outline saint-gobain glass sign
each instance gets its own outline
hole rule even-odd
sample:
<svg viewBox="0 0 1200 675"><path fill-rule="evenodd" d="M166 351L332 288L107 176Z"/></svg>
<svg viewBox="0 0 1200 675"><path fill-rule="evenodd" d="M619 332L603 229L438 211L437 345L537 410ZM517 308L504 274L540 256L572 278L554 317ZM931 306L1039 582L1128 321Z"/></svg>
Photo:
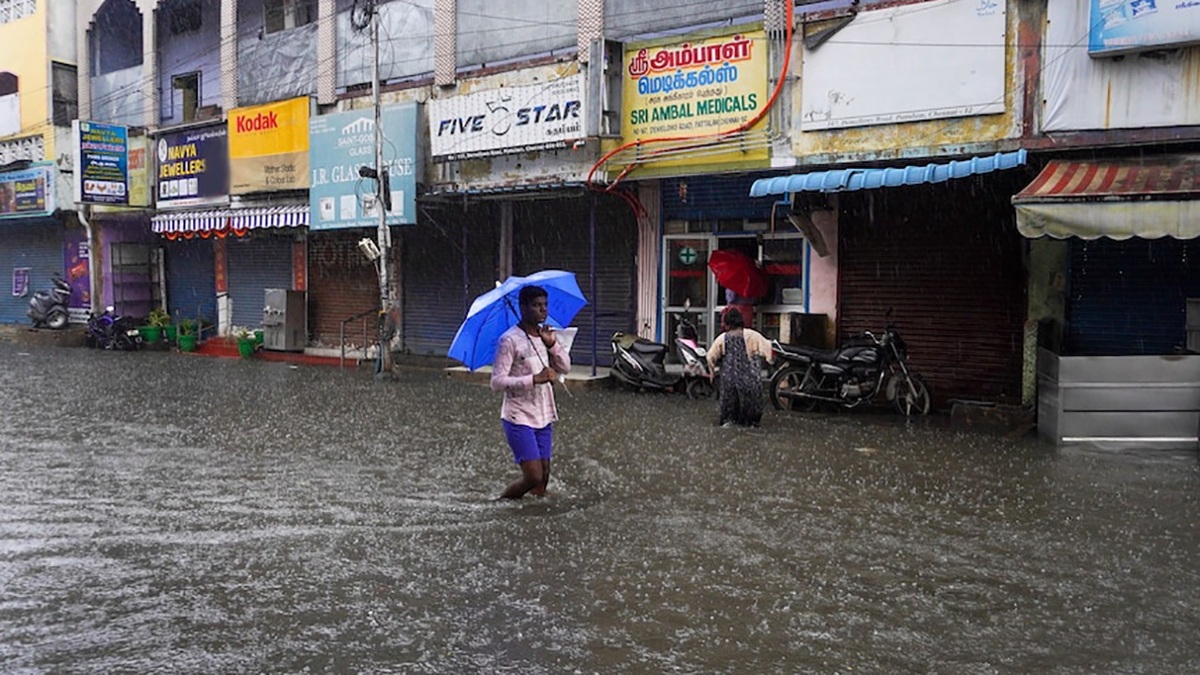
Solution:
<svg viewBox="0 0 1200 675"><path fill-rule="evenodd" d="M1091 7L1088 51L1090 55L1104 56L1143 50L1149 50L1200 42L1200 0L1090 0Z"/></svg>
<svg viewBox="0 0 1200 675"><path fill-rule="evenodd" d="M509 87L428 102L431 152L434 157L451 160L488 156L525 151L567 147L571 142L584 138L584 75L574 75L541 84Z"/></svg>
<svg viewBox="0 0 1200 675"><path fill-rule="evenodd" d="M309 228L314 230L378 226L378 216L374 203L375 180L360 178L359 167L375 167L375 126L372 109L360 110L312 117L309 122L310 208ZM383 161L388 170L391 207L386 219L392 225L415 224L417 105L409 104L381 109L381 121L384 134Z"/></svg>

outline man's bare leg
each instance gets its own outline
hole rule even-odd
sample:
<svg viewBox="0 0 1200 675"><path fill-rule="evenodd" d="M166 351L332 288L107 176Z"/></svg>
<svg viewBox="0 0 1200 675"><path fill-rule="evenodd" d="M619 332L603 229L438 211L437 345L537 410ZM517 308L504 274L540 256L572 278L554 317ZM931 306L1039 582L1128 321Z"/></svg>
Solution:
<svg viewBox="0 0 1200 675"><path fill-rule="evenodd" d="M532 489L532 493L536 496L541 497L545 496L550 478L550 460L540 460L542 471L542 480L539 485Z"/></svg>
<svg viewBox="0 0 1200 675"><path fill-rule="evenodd" d="M522 471L522 477L511 483L500 495L500 499L520 499L524 494L541 486L544 494L545 477L543 473L543 460L529 460L519 463Z"/></svg>

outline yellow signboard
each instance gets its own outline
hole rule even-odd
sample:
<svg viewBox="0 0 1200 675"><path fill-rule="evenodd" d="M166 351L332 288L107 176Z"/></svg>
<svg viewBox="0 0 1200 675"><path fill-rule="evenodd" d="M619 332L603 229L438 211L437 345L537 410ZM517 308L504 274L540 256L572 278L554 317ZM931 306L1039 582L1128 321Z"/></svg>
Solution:
<svg viewBox="0 0 1200 675"><path fill-rule="evenodd" d="M758 30L739 34L714 36L697 40L628 48L624 55L625 84L623 91L623 137L625 141L714 136L739 129L761 113L768 100L767 51L765 31ZM710 164L728 161L766 160L769 152L765 146L745 151L738 150L730 140L731 152L715 155L706 151L693 158L672 156L671 165ZM646 148L647 158L660 145L651 143ZM767 123L765 117L754 125L756 129Z"/></svg>
<svg viewBox="0 0 1200 675"><path fill-rule="evenodd" d="M228 117L228 143L230 158L230 194L243 194L252 192L303 189L309 188L309 119L310 101L308 96L257 106L231 110Z"/></svg>

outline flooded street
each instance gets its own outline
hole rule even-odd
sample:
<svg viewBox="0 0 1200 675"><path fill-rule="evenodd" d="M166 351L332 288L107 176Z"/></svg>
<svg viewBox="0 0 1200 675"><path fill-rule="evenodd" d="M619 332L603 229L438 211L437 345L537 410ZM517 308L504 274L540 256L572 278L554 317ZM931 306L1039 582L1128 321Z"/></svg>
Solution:
<svg viewBox="0 0 1200 675"><path fill-rule="evenodd" d="M369 371L154 353L127 354L0 344L0 379L10 400L0 413L0 671L7 672L838 672L1195 672L1200 670L1200 471L1195 453L1058 450L1037 442L893 423L868 414L806 415L768 411L760 430L714 429L715 404L596 387L561 393L551 496L511 504L491 501L516 473L499 427L500 397L483 386L447 379L440 370L405 369L396 383L375 383Z"/></svg>

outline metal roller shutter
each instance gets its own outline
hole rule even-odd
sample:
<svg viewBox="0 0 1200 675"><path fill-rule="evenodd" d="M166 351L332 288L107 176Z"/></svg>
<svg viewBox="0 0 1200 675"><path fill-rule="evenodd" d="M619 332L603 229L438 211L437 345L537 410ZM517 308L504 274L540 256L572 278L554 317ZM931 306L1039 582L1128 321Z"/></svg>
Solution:
<svg viewBox="0 0 1200 675"><path fill-rule="evenodd" d="M421 225L404 229L403 272L405 350L413 354L446 356L455 334L474 298L496 286L499 230L493 203L474 204L466 213L459 208L430 208L424 212Z"/></svg>
<svg viewBox="0 0 1200 675"><path fill-rule="evenodd" d="M167 306L173 317L199 319L215 323L217 318L213 242L208 239L196 238L191 240L181 239L164 243L167 287Z"/></svg>
<svg viewBox="0 0 1200 675"><path fill-rule="evenodd" d="M27 314L29 300L34 292L50 290L52 276L64 274L64 227L58 220L48 220L0 222L0 267L8 276L7 289L0 293L0 323L30 323ZM27 295L15 298L12 293L12 273L16 268L30 268L30 285Z"/></svg>
<svg viewBox="0 0 1200 675"><path fill-rule="evenodd" d="M848 193L841 196L839 268L839 334L841 339L863 330L881 331L888 307L893 309L892 321L908 344L911 363L930 385L937 406L951 399L1020 402L1021 391L1023 328L1026 307L1022 241L1012 222L1012 209L1006 198L1019 188L1019 181L988 176L949 183Z"/></svg>
<svg viewBox="0 0 1200 675"><path fill-rule="evenodd" d="M308 256L310 329L316 342L325 347L340 347L342 322L362 313L370 313L345 325L347 345L359 346L375 341L375 324L380 303L378 278L374 265L364 257L357 247L357 242L365 236L375 240L376 234L374 230L354 229L310 232L308 244Z"/></svg>
<svg viewBox="0 0 1200 675"><path fill-rule="evenodd" d="M234 326L256 327L262 324L265 290L269 288L291 289L293 280L292 255L293 237L266 234L257 236L227 237L228 290L232 303L232 322Z"/></svg>
<svg viewBox="0 0 1200 675"><path fill-rule="evenodd" d="M1200 241L1170 239L1146 240L1134 238L1126 241L1099 239L1094 241L1074 240L1070 241L1070 278L1066 353L1078 355L1166 355L1186 345L1186 299L1200 297Z"/></svg>
<svg viewBox="0 0 1200 675"><path fill-rule="evenodd" d="M544 269L564 269L575 273L579 284L589 302L572 323L580 329L570 356L575 364L607 366L611 364L610 338L614 332L633 332L635 328L636 225L632 213L624 203L614 198L597 198L595 237L596 290L594 295L590 287L591 254L590 231L590 197L516 203L514 210L514 259L516 274L525 275ZM596 359L592 359L594 334Z"/></svg>

